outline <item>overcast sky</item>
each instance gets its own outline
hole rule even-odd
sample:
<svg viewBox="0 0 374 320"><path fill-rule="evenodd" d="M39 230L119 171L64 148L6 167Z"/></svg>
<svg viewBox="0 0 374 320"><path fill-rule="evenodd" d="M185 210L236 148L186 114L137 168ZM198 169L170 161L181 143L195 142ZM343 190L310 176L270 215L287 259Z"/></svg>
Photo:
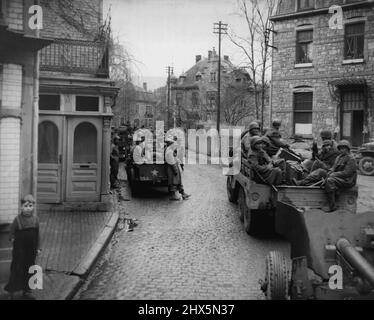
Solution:
<svg viewBox="0 0 374 320"><path fill-rule="evenodd" d="M208 51L214 47L218 50L218 35L213 34L213 23L220 21L227 23L238 32L245 30L245 24L243 18L237 16L237 0L105 0L104 15L111 4L112 26L113 34L119 37L120 41L126 48L138 61L134 70L135 74L139 76L137 83L148 82L149 89L154 89L164 84L166 80L166 73L165 68L169 65L173 66L177 77L182 72L188 70L195 62L195 56L200 54L206 57ZM227 36L222 42L222 55L229 55L231 60L235 64L243 63L243 56L239 49L229 42Z"/></svg>

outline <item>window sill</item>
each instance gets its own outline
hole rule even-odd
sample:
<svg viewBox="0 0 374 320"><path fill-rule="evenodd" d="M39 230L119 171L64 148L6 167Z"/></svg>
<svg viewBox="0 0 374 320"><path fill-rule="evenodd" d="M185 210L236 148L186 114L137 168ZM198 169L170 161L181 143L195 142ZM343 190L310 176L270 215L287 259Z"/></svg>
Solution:
<svg viewBox="0 0 374 320"><path fill-rule="evenodd" d="M343 66L344 65L349 64L360 64L365 62L366 61L362 58L358 59L347 59L342 61Z"/></svg>
<svg viewBox="0 0 374 320"><path fill-rule="evenodd" d="M294 66L294 68L313 68L313 63L296 63Z"/></svg>

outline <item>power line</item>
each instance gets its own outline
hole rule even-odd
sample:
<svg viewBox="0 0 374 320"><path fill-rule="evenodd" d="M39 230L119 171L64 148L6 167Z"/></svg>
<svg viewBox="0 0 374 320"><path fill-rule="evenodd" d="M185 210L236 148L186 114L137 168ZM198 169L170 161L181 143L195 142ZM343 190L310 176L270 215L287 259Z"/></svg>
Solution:
<svg viewBox="0 0 374 320"><path fill-rule="evenodd" d="M174 68L170 66L167 66L166 69L167 75L168 73L167 84L167 129L171 128L170 127L170 104L171 96L170 98L171 92L171 75L173 74L174 70Z"/></svg>

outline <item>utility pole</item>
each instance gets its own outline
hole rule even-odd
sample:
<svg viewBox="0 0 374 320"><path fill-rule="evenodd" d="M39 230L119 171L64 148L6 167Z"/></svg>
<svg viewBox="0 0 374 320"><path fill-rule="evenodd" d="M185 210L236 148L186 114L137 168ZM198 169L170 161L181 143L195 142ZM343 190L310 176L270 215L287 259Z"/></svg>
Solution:
<svg viewBox="0 0 374 320"><path fill-rule="evenodd" d="M220 129L220 119L221 99L220 95L221 87L221 38L222 34L227 34L227 24L223 24L220 20L219 23L214 23L214 33L219 35L219 48L218 69L218 78L217 99L217 130L219 133Z"/></svg>
<svg viewBox="0 0 374 320"><path fill-rule="evenodd" d="M170 98L171 92L171 76L173 73L173 67L167 66L166 69L168 75L167 82L167 129L169 129L170 123L170 104L171 96Z"/></svg>

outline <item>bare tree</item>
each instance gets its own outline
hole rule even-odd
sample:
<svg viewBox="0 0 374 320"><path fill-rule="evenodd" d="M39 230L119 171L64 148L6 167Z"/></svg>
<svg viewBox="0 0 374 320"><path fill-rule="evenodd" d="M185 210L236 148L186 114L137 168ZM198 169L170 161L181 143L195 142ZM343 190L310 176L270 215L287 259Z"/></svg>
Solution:
<svg viewBox="0 0 374 320"><path fill-rule="evenodd" d="M248 32L244 35L237 34L234 30L230 29L229 36L231 42L241 49L247 61L246 67L249 71L253 85L255 97L255 102L256 118L260 118L263 125L264 119L264 109L266 98L266 92L268 87L267 72L271 66L270 33L272 29L272 23L269 18L273 15L276 5L276 0L237 0L239 10L238 15L244 19Z"/></svg>

